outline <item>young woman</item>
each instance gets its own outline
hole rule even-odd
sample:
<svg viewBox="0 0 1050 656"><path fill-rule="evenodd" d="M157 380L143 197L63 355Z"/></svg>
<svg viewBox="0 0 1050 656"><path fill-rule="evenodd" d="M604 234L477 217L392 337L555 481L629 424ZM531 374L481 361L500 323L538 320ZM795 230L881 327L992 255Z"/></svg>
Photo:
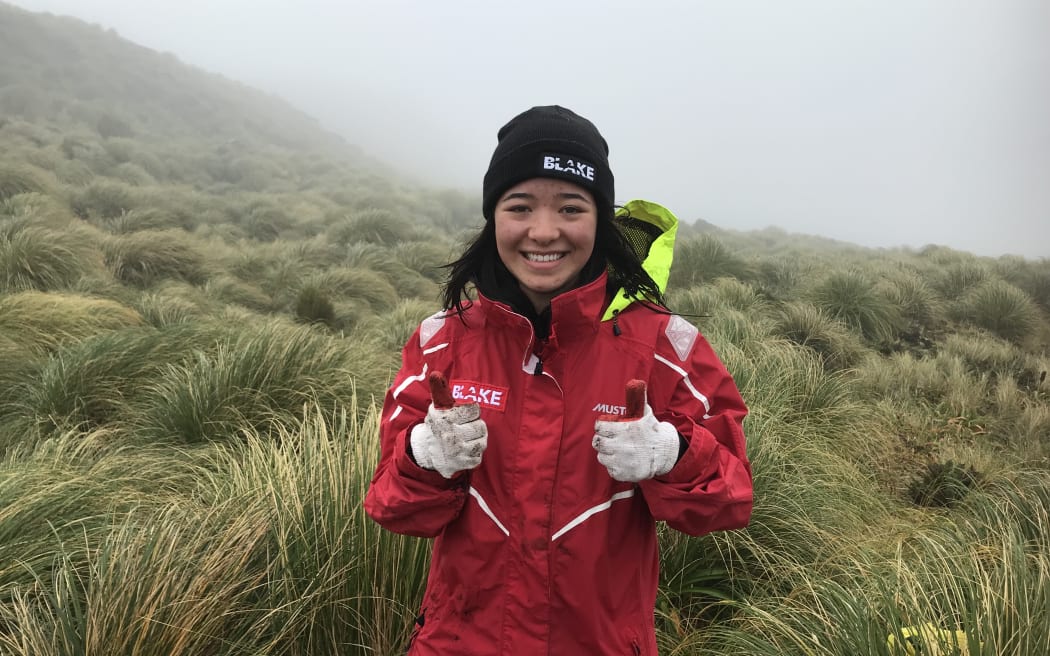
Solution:
<svg viewBox="0 0 1050 656"><path fill-rule="evenodd" d="M693 536L746 526L752 508L752 482L742 426L746 408L730 375L695 326L661 307L677 221L659 206L632 202L629 221L614 215L614 184L606 142L592 123L566 108L534 107L504 125L483 184L484 228L450 269L442 311L424 321L404 348L402 366L386 396L381 425L382 455L364 504L369 515L390 531L435 539L428 583L409 653L415 655L656 654L654 611L658 580L657 520ZM643 236L644 261L637 255L626 233Z"/></svg>

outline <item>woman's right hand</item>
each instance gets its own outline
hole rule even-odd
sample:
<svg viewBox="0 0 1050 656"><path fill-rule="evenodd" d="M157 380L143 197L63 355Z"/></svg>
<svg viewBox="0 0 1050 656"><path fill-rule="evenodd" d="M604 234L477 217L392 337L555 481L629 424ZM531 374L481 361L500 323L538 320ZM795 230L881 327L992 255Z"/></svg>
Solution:
<svg viewBox="0 0 1050 656"><path fill-rule="evenodd" d="M431 404L424 422L412 428L410 438L413 456L420 467L438 471L444 478L450 478L458 472L475 468L480 464L483 453L487 446L487 426L480 416L480 406L476 403L466 403L442 410Z"/></svg>
<svg viewBox="0 0 1050 656"><path fill-rule="evenodd" d="M482 455L487 445L487 426L480 417L480 407L478 403L456 403L448 389L448 382L441 372L433 371L428 378L433 402L429 408L424 423L415 426L411 431L410 440L413 455L419 467L438 471L444 478L450 478L458 472L475 468L480 464Z"/></svg>

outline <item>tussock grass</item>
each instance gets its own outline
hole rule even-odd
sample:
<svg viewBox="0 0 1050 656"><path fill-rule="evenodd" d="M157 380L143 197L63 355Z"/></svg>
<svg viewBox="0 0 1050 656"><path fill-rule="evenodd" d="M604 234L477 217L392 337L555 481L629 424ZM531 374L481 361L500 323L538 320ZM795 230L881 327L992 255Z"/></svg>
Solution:
<svg viewBox="0 0 1050 656"><path fill-rule="evenodd" d="M356 267L340 267L328 270L307 279L305 286L312 287L332 300L364 302L371 310L378 312L389 310L396 306L400 297L397 290L383 274L366 268Z"/></svg>
<svg viewBox="0 0 1050 656"><path fill-rule="evenodd" d="M698 322L698 318L708 318L712 316L722 308L722 301L716 290L710 285L696 285L686 288L669 291L666 297L668 307L674 312L690 316L694 322Z"/></svg>
<svg viewBox="0 0 1050 656"><path fill-rule="evenodd" d="M677 241L675 249L675 262L668 281L668 289L688 288L695 285L711 282L720 277L728 276L746 280L752 277L751 267L746 260L734 253L717 238L708 234Z"/></svg>
<svg viewBox="0 0 1050 656"><path fill-rule="evenodd" d="M103 226L113 233L120 234L125 234L145 230L151 230L155 231L182 227L178 218L172 213L164 209L152 207L147 207L122 212L117 216L102 222Z"/></svg>
<svg viewBox="0 0 1050 656"><path fill-rule="evenodd" d="M336 328L336 308L326 294L317 286L313 284L306 284L299 290L293 311L297 320L306 323L322 324L332 328Z"/></svg>
<svg viewBox="0 0 1050 656"><path fill-rule="evenodd" d="M67 345L39 363L31 376L16 382L18 403L23 415L23 425L29 422L46 435L58 430L108 428L116 430L126 429L146 402L143 396L148 387L169 368L185 361L194 346L207 346L216 333L196 328L189 329L180 327L162 331L149 328L120 330Z"/></svg>
<svg viewBox="0 0 1050 656"><path fill-rule="evenodd" d="M993 280L975 286L966 293L959 304L953 307L953 312L958 319L987 330L1005 339L1016 342L1022 342L1034 333L1039 317L1036 307L1028 295L1016 287L1004 281Z"/></svg>
<svg viewBox="0 0 1050 656"><path fill-rule="evenodd" d="M262 244L253 244L247 241L239 241L236 248L222 254L221 260L229 272L246 284L258 287L265 295L275 300L275 307L282 307L290 303L294 293L309 275L333 266L328 260L333 255L330 251L311 242L292 244L279 241Z"/></svg>
<svg viewBox="0 0 1050 656"><path fill-rule="evenodd" d="M193 351L185 362L170 367L147 390L148 404L135 428L151 439L192 443L221 440L239 436L245 428L262 429L278 417L297 414L304 403L316 402L327 408L334 408L348 401L355 391L367 398L381 396L387 376L391 374L393 355L379 351L373 344L337 340L306 327L270 320L246 328L242 325L222 338L212 349Z"/></svg>
<svg viewBox="0 0 1050 656"><path fill-rule="evenodd" d="M74 218L69 208L55 197L33 192L19 194L0 200L0 217L10 217L16 221L9 222L5 220L4 232L13 232L18 226L31 225L49 228L66 229Z"/></svg>
<svg viewBox="0 0 1050 656"><path fill-rule="evenodd" d="M158 213L170 222L152 229L182 229L188 232L194 231L207 219L220 219L217 224L229 221L225 208L227 203L224 197L206 195L186 187L176 187L164 185L136 188L134 194L138 202L132 212L141 212L145 214Z"/></svg>
<svg viewBox="0 0 1050 656"><path fill-rule="evenodd" d="M26 221L13 220L0 228L0 291L46 290L59 290L73 285L80 277L102 270L102 255L89 232L68 224L64 229L56 229L35 225Z"/></svg>
<svg viewBox="0 0 1050 656"><path fill-rule="evenodd" d="M439 305L416 299L405 299L387 312L369 317L356 326L349 339L357 339L361 337L387 352L399 352L422 321L439 310Z"/></svg>
<svg viewBox="0 0 1050 656"><path fill-rule="evenodd" d="M279 307L278 302L264 291L259 285L224 274L219 274L209 278L203 287L204 294L213 301L212 305L235 304L251 310L262 313L273 312Z"/></svg>
<svg viewBox="0 0 1050 656"><path fill-rule="evenodd" d="M265 580L256 597L255 606L268 610L259 623L260 633L269 636L268 652L303 656L361 650L365 653L393 654L403 651L424 588L430 547L430 542L389 533L368 519L361 504L380 451L375 408L365 411L359 423L349 418L359 413L350 401L349 412L330 416L327 411L309 407L298 421L274 425L270 431L248 433L244 447L222 447L213 470L224 473L209 480L204 497L218 500L260 499L264 503L267 559L257 565L265 568Z"/></svg>
<svg viewBox="0 0 1050 656"><path fill-rule="evenodd" d="M1049 482L1044 471L988 486L967 498L965 510L942 520L895 527L882 539L890 548L875 550L861 543L842 544L848 556L831 570L812 563L782 569L791 585L783 593L722 602L734 611L729 619L688 635L688 653L709 654L736 653L759 654L905 654L889 645L891 634L899 646L902 628L929 626L941 632L919 632L923 650L954 647L970 654L1044 654L1049 645L1050 559L1046 535ZM963 516L975 518L964 522L955 521Z"/></svg>
<svg viewBox="0 0 1050 656"><path fill-rule="evenodd" d="M668 292L667 303L672 311L696 317L710 317L724 310L736 310L758 319L768 311L769 304L759 291L748 284L732 278L720 278L711 283Z"/></svg>
<svg viewBox="0 0 1050 656"><path fill-rule="evenodd" d="M927 282L926 278L915 272L903 271L891 276L884 285L883 293L888 300L895 305L902 320L905 333L904 337L914 340L921 334L941 327L946 319L945 305L933 287Z"/></svg>
<svg viewBox="0 0 1050 656"><path fill-rule="evenodd" d="M936 270L931 282L945 300L957 299L967 292L990 278L989 270L985 266L975 259L971 257L954 262Z"/></svg>
<svg viewBox="0 0 1050 656"><path fill-rule="evenodd" d="M868 358L859 370L858 381L862 390L873 398L882 398L890 400L902 408L932 408L939 414L946 417L973 416L982 409L987 409L990 401L988 394L989 380L987 375L971 376L963 360L958 357L945 354L932 358L918 358L906 353L898 353L883 359Z"/></svg>
<svg viewBox="0 0 1050 656"><path fill-rule="evenodd" d="M975 375L988 374L994 379L1009 378L1026 391L1039 390L1041 373L1050 369L1045 358L1037 357L1031 353L1008 341L982 331L954 333L945 337L940 348L940 353L957 356L962 359L970 373Z"/></svg>
<svg viewBox="0 0 1050 656"><path fill-rule="evenodd" d="M741 311L729 308L722 308L714 311L712 316L692 320L709 341L716 346L716 350L720 350L724 345L733 345L747 349L751 345L762 341L769 335L769 321L758 320Z"/></svg>
<svg viewBox="0 0 1050 656"><path fill-rule="evenodd" d="M868 339L877 342L892 342L898 335L901 325L901 321L898 309L890 300L882 296L876 291L873 280L863 273L855 269L833 271L814 287L809 294L809 300L817 307L830 316L836 318Z"/></svg>
<svg viewBox="0 0 1050 656"><path fill-rule="evenodd" d="M200 290L185 283L162 283L148 291L143 291L131 304L139 313L145 322L155 327L160 328L202 320L206 317L217 313L218 308L201 294Z"/></svg>
<svg viewBox="0 0 1050 656"><path fill-rule="evenodd" d="M43 353L54 351L62 345L81 340L100 333L141 325L143 321L140 315L132 309L113 301L71 294L29 291L0 297L0 334L32 352Z"/></svg>
<svg viewBox="0 0 1050 656"><path fill-rule="evenodd" d="M261 241L272 241L276 240L295 226L295 221L280 207L269 203L257 202L251 208L241 223L251 238Z"/></svg>
<svg viewBox="0 0 1050 656"><path fill-rule="evenodd" d="M998 259L993 268L1000 277L1024 291L1045 311L1050 311L1050 260L1045 259L1034 262L1017 257L1005 256Z"/></svg>
<svg viewBox="0 0 1050 656"><path fill-rule="evenodd" d="M0 163L0 200L5 200L17 195L36 192L46 195L53 195L56 186L52 177L47 171L26 163L5 162Z"/></svg>
<svg viewBox="0 0 1050 656"><path fill-rule="evenodd" d="M1002 433L1006 436L1007 442L1023 460L1045 468L1050 466L1050 409L1046 405L1024 404L1020 414L1010 425L1001 429Z"/></svg>
<svg viewBox="0 0 1050 656"><path fill-rule="evenodd" d="M726 306L756 316L765 314L769 306L768 301L752 286L735 278L721 278L714 281L713 286L722 302Z"/></svg>
<svg viewBox="0 0 1050 656"><path fill-rule="evenodd" d="M129 211L136 209L141 205L134 193L133 188L126 184L109 181L93 181L83 187L74 189L70 192L69 201L74 213L81 218L101 222L107 219L114 219Z"/></svg>
<svg viewBox="0 0 1050 656"><path fill-rule="evenodd" d="M54 171L55 176L62 184L77 186L83 186L88 184L95 179L95 175L92 171L84 162L77 160L64 160L59 162Z"/></svg>
<svg viewBox="0 0 1050 656"><path fill-rule="evenodd" d="M752 343L748 349L727 346L719 347L719 353L744 397L750 399L751 419L766 417L779 423L796 425L806 430L807 440L812 442L831 437L835 450L841 454L860 454L867 450L868 442L865 436L842 432L842 428L861 422L868 415L852 398L854 382L843 373L826 371L815 354L787 341L768 339Z"/></svg>
<svg viewBox="0 0 1050 656"><path fill-rule="evenodd" d="M301 261L305 264L310 271L319 271L334 267L344 263L345 250L332 244L324 235L318 235L309 239L287 242L283 243L284 251L288 257Z"/></svg>
<svg viewBox="0 0 1050 656"><path fill-rule="evenodd" d="M130 162L125 162L115 166L110 176L124 183L136 187L141 187L155 184L157 180L144 169L138 165Z"/></svg>
<svg viewBox="0 0 1050 656"><path fill-rule="evenodd" d="M162 279L182 280L194 284L203 284L210 274L200 242L182 230L144 230L110 238L104 245L105 261L117 279L129 285L147 287Z"/></svg>
<svg viewBox="0 0 1050 656"><path fill-rule="evenodd" d="M396 250L380 245L368 243L356 243L347 248L344 266L351 268L365 269L382 274L393 287L401 298L411 298L438 299L438 287L434 281L404 264L400 259Z"/></svg>
<svg viewBox="0 0 1050 656"><path fill-rule="evenodd" d="M756 265L755 284L764 295L774 301L784 301L791 298L797 297L797 293L809 273L806 267L797 260L783 257L757 259Z"/></svg>
<svg viewBox="0 0 1050 656"><path fill-rule="evenodd" d="M878 525L889 520L889 509L874 491L875 482L859 468L874 439L875 418L853 399L845 377L826 373L815 356L786 342L771 341L754 345L747 353L730 347L722 355L752 409L745 426L749 436L749 454L755 474L755 508L748 529L691 540L670 532L662 535L664 574L658 625L661 653L752 653L744 650L718 652L706 636L717 627L733 625L767 598L791 594L800 576L821 577L839 568L849 540L874 533ZM754 636L752 629L740 629L742 636Z"/></svg>
<svg viewBox="0 0 1050 656"><path fill-rule="evenodd" d="M131 512L85 553L59 552L57 565L49 579L40 580L41 591L26 587L18 589L0 616L14 631L0 634L0 645L5 653L43 656L76 653L159 653L181 655L208 653L243 653L260 639L253 623L258 613L245 613L239 607L252 593L265 572L246 572L248 564L257 559L257 545L266 528L262 517L250 507L226 507L195 512L174 505L160 512Z"/></svg>
<svg viewBox="0 0 1050 656"><path fill-rule="evenodd" d="M407 217L396 214L390 210L378 208L371 208L354 212L347 218L331 226L326 233L332 242L342 245L349 245L358 243L381 244L391 246L403 242L411 241L416 237L418 230L416 223Z"/></svg>
<svg viewBox="0 0 1050 656"><path fill-rule="evenodd" d="M838 370L850 368L862 359L866 351L858 337L840 322L830 317L813 305L805 302L793 302L785 305L779 309L779 315L774 325L774 334L815 352L827 368Z"/></svg>
<svg viewBox="0 0 1050 656"><path fill-rule="evenodd" d="M16 589L32 589L48 579L64 553L82 563L84 547L106 532L112 521L137 507L157 507L193 488L196 472L186 459L140 447L132 449L119 446L111 430L98 430L89 432L69 431L38 444L20 444L9 450L0 460L0 599L9 600Z"/></svg>
<svg viewBox="0 0 1050 656"><path fill-rule="evenodd" d="M970 264L974 263L978 260L973 254L961 251L955 250L946 246L933 244L928 244L920 249L918 253L919 258L930 262L940 267L948 267L960 264Z"/></svg>
<svg viewBox="0 0 1050 656"><path fill-rule="evenodd" d="M395 246L393 250L394 257L402 264L409 269L436 283L443 283L447 276L444 266L458 255L456 249L452 243L434 240L429 241L415 241L400 243Z"/></svg>

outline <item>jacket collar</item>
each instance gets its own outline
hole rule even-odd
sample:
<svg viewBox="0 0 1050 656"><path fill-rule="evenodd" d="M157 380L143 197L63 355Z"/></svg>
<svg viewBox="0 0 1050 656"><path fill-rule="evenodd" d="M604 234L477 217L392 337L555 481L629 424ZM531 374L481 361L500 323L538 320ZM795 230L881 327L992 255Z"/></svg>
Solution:
<svg viewBox="0 0 1050 656"><path fill-rule="evenodd" d="M603 310L607 302L607 272L602 272L597 278L590 282L554 297L551 302L550 311L550 330L549 339L554 340L559 337L563 339L579 334L587 336L592 335L598 331ZM485 325L491 327L512 328L532 327L529 319L513 310L508 304L491 299L479 292L477 304Z"/></svg>

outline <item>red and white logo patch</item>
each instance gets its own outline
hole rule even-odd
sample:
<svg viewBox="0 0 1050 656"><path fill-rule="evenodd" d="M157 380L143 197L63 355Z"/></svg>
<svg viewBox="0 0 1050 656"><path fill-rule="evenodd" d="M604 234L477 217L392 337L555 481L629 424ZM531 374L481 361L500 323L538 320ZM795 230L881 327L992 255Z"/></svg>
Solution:
<svg viewBox="0 0 1050 656"><path fill-rule="evenodd" d="M476 402L482 407L504 412L505 411L508 388L489 385L466 380L451 380L450 385L450 390L453 397L456 401L469 402Z"/></svg>

